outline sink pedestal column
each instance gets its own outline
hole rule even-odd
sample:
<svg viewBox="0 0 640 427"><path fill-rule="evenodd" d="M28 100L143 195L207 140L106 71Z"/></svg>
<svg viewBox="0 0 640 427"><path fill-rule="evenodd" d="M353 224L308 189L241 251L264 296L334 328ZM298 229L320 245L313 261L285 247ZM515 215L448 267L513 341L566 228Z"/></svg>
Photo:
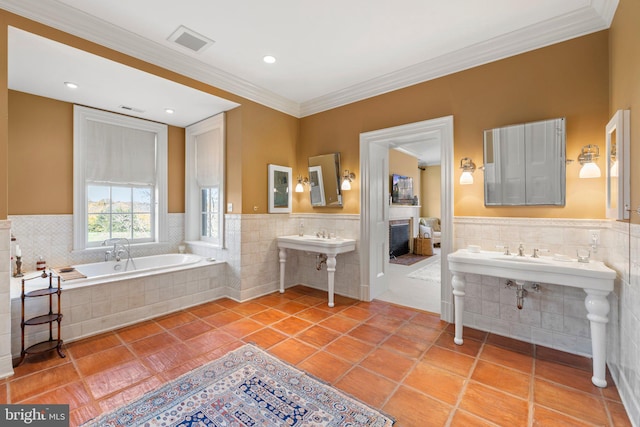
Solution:
<svg viewBox="0 0 640 427"><path fill-rule="evenodd" d="M463 318L464 304L465 288L466 284L464 275L453 273L452 282L453 292L454 298L455 334L454 341L456 345L463 345Z"/></svg>
<svg viewBox="0 0 640 427"><path fill-rule="evenodd" d="M607 297L609 293L608 291L589 289L583 289L587 294L585 301L585 306L588 312L587 318L590 322L592 346L593 366L593 370L592 383L599 387L607 387L606 376L606 325L608 322L608 315L610 307Z"/></svg>
<svg viewBox="0 0 640 427"><path fill-rule="evenodd" d="M279 292L284 294L285 268L286 261L287 255L287 250L284 248L280 248L279 252L280 272L280 287Z"/></svg>
<svg viewBox="0 0 640 427"><path fill-rule="evenodd" d="M328 307L334 307L334 283L335 277L334 277L336 269L336 256L328 253L326 263L327 267L328 279Z"/></svg>

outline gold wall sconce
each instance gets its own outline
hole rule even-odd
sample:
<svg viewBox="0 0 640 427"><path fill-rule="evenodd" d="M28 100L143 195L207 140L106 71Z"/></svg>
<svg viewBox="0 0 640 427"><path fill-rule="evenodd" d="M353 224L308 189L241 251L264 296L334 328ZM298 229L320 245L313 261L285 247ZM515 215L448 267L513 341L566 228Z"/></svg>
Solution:
<svg viewBox="0 0 640 427"><path fill-rule="evenodd" d="M349 172L349 170L345 170L343 176L343 180L341 185L341 189L344 190L351 190L351 182L355 179L356 175L352 172Z"/></svg>
<svg viewBox="0 0 640 427"><path fill-rule="evenodd" d="M460 185L468 185L473 184L474 180L473 175L472 175L476 168L476 166L472 159L467 157L461 159L460 165L460 169L462 169L462 173L460 177L460 182L459 180Z"/></svg>
<svg viewBox="0 0 640 427"><path fill-rule="evenodd" d="M579 156L578 155L578 160L582 167L580 170L579 175L580 178L599 178L601 175L601 171L596 162L599 157L599 148L597 145L589 144L583 147Z"/></svg>
<svg viewBox="0 0 640 427"><path fill-rule="evenodd" d="M297 183L295 188L295 192L299 193L304 192L305 188L304 187L308 185L309 185L309 180L307 177L303 177L299 175L297 178Z"/></svg>

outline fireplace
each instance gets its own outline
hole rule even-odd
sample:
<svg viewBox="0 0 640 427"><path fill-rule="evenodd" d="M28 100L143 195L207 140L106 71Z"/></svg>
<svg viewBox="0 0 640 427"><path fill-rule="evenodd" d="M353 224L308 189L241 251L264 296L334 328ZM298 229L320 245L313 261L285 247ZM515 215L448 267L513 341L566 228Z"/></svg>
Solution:
<svg viewBox="0 0 640 427"><path fill-rule="evenodd" d="M411 224L409 219L404 220L389 220L389 242L390 258L398 257L398 256L410 253L410 242Z"/></svg>

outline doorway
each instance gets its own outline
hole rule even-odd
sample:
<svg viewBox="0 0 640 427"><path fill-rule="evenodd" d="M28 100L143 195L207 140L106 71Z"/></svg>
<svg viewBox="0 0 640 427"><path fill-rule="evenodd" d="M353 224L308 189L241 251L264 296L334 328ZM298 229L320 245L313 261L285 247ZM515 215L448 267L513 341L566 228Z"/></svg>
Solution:
<svg viewBox="0 0 640 427"><path fill-rule="evenodd" d="M446 264L447 255L452 251L453 236L453 115L364 133L360 134L361 218L360 270L361 274L361 299L370 301L385 292L389 285L388 234L389 211L388 160L388 148L401 145L405 141L413 141L421 136L431 137L436 133L441 142L441 208L442 212L441 225L442 229L441 242L441 278L440 307L441 319L453 322L453 307L450 278Z"/></svg>

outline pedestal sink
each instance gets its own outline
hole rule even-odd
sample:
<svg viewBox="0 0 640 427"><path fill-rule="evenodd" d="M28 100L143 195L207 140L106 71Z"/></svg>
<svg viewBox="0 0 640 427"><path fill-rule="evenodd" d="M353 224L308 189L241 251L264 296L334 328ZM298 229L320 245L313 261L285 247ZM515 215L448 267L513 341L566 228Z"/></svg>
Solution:
<svg viewBox="0 0 640 427"><path fill-rule="evenodd" d="M616 272L597 261L582 263L575 260L557 259L550 257L537 258L507 255L497 252L460 250L448 255L448 266L453 276L452 281L455 309L455 335L454 342L459 345L463 345L463 316L465 289L465 273L484 275L522 281L569 286L583 289L586 293L585 304L588 313L587 317L590 322L593 360L593 370L592 383L599 387L606 387L606 327L610 307L606 296L613 290Z"/></svg>
<svg viewBox="0 0 640 427"><path fill-rule="evenodd" d="M334 238L324 238L306 235L302 236L294 235L286 236L277 237L277 244L279 248L280 272L280 293L284 293L284 286L285 268L288 249L323 254L327 256L326 260L328 279L328 307L334 307L334 277L336 269L336 255L348 252L355 250L356 241L354 239Z"/></svg>

